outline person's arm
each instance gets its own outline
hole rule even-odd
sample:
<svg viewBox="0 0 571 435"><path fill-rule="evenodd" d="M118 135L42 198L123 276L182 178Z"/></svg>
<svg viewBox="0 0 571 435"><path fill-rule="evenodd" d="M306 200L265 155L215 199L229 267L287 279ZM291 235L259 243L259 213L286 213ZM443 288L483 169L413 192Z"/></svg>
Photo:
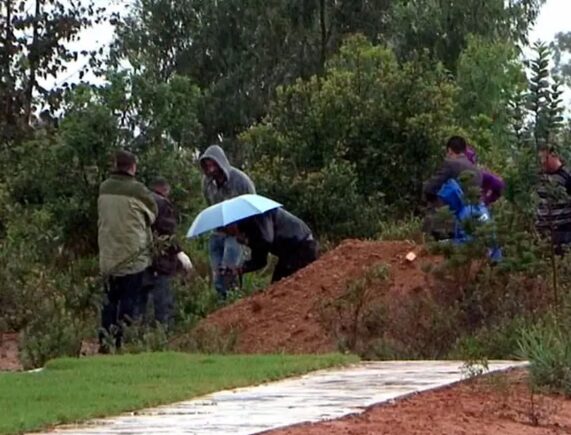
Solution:
<svg viewBox="0 0 571 435"><path fill-rule="evenodd" d="M565 171L564 180L565 178L565 187L567 194L571 196L571 174Z"/></svg>
<svg viewBox="0 0 571 435"><path fill-rule="evenodd" d="M158 197L156 201L158 208L158 214L156 219L153 225L153 229L158 235L163 236L171 236L175 234L176 226L176 217L173 206L166 199Z"/></svg>
<svg viewBox="0 0 571 435"><path fill-rule="evenodd" d="M251 250L251 258L242 266L242 273L246 273L258 270L266 266L267 262L267 257L274 240L274 232L272 214L255 217L249 222L243 223L243 229L248 239L248 244Z"/></svg>
<svg viewBox="0 0 571 435"><path fill-rule="evenodd" d="M141 210L145 217L149 226L151 226L155 221L157 217L158 213L158 207L156 202L150 190L147 189L142 183L138 183L134 189L133 197L137 200Z"/></svg>
<svg viewBox="0 0 571 435"><path fill-rule="evenodd" d="M237 184L237 190L239 194L239 195L248 194L256 194L256 191L254 183L252 181L249 176L242 172L239 172L239 176Z"/></svg>
<svg viewBox="0 0 571 435"><path fill-rule="evenodd" d="M486 190L484 193L485 197L484 198L486 205L490 204L498 200L501 196L505 188L505 183L503 179L499 176L487 171L482 172L483 182L483 186L486 186Z"/></svg>
<svg viewBox="0 0 571 435"><path fill-rule="evenodd" d="M212 202L209 196L208 189L208 184L211 182L209 178L203 175L202 180L202 194L208 206L212 205Z"/></svg>
<svg viewBox="0 0 571 435"><path fill-rule="evenodd" d="M429 180L424 183L423 192L427 200L432 201L436 200L438 192L444 183L452 176L449 165L445 162L433 176Z"/></svg>
<svg viewBox="0 0 571 435"><path fill-rule="evenodd" d="M251 249L251 258L245 262L241 269L241 273L247 273L256 271L261 269L267 265L267 259L269 252L268 250L262 247Z"/></svg>

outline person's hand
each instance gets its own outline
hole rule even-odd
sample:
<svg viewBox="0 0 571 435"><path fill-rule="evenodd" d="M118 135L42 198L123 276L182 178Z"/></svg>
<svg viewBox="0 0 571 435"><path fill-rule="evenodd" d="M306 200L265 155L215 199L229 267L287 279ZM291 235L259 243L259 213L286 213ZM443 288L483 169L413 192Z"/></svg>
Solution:
<svg viewBox="0 0 571 435"><path fill-rule="evenodd" d="M219 270L219 274L222 275L232 275L237 276L241 274L242 272L242 268L240 267L221 267Z"/></svg>
<svg viewBox="0 0 571 435"><path fill-rule="evenodd" d="M186 273L190 273L193 269L193 266L190 258L182 251L177 254L177 258L181 265L183 269Z"/></svg>

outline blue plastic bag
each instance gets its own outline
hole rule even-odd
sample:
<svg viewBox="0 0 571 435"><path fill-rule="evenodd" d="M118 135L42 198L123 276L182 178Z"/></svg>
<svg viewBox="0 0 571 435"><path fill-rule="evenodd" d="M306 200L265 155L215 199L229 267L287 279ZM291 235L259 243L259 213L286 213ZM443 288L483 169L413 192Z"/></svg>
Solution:
<svg viewBox="0 0 571 435"><path fill-rule="evenodd" d="M476 219L482 223L487 224L492 222L491 214L488 208L482 203L475 205L466 205L464 201L464 193L459 183L455 179L451 179L444 183L438 193L438 197L449 207L455 218L455 225L453 243L463 244L472 240L472 237L467 234L462 227L462 223L469 219ZM496 243L494 234L493 246L488 249L489 258L494 262L499 262L502 258L502 251Z"/></svg>
<svg viewBox="0 0 571 435"><path fill-rule="evenodd" d="M464 206L464 195L463 191L458 182L454 179L450 179L444 183L437 194L440 199L449 207L453 214L457 215L461 211Z"/></svg>

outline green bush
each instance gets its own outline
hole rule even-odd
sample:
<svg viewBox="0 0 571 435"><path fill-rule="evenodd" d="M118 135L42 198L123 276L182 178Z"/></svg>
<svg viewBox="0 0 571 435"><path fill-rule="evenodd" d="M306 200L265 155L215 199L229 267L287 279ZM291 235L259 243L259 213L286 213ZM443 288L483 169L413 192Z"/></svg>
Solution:
<svg viewBox="0 0 571 435"><path fill-rule="evenodd" d="M571 397L571 335L569 329L551 319L529 328L523 329L519 343L521 357L529 361L531 380L534 385L551 389Z"/></svg>
<svg viewBox="0 0 571 435"><path fill-rule="evenodd" d="M348 237L371 237L375 234L381 217L382 201L380 197L377 202L359 193L357 187L357 175L354 165L342 160L330 161L323 169L289 174L285 161L275 159L263 159L249 172L256 181L258 191L284 204L288 210L305 220L318 237L338 241Z"/></svg>
<svg viewBox="0 0 571 435"><path fill-rule="evenodd" d="M248 164L262 192L275 197L318 229L321 235L331 239L347 237L369 237L377 232L379 221L415 211L416 207L410 205L419 202L422 181L432 172L440 159L443 141L455 127L452 122L456 89L441 66L423 58L400 65L390 48L373 45L360 35L346 40L339 53L328 62L323 76L315 77L278 89L276 99L267 117L242 135L242 142L251 149Z"/></svg>

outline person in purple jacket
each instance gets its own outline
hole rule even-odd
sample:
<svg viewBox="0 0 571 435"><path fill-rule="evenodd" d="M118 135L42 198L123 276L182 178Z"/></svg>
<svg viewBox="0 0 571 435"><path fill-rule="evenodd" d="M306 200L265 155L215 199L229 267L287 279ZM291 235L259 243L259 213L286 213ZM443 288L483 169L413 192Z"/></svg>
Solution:
<svg viewBox="0 0 571 435"><path fill-rule="evenodd" d="M485 205L488 206L498 200L501 196L505 187L505 183L500 176L484 169L481 169L482 181L482 199ZM475 151L472 147L468 146L465 154L468 160L475 165L477 164L477 155Z"/></svg>

